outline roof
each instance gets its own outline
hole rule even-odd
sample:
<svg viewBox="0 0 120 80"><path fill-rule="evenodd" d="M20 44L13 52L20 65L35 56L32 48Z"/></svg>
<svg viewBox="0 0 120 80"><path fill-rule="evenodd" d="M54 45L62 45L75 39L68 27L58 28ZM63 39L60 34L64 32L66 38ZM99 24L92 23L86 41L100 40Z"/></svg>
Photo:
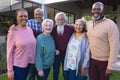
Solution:
<svg viewBox="0 0 120 80"><path fill-rule="evenodd" d="M52 3L64 2L64 1L76 1L76 0L0 0L0 12L4 12L4 11L10 11L11 8L11 6L14 6L15 4L17 7L18 5L20 5L21 1L25 1L25 2L32 2L32 3L37 3L37 4L51 4ZM16 5L17 4L17 5Z"/></svg>

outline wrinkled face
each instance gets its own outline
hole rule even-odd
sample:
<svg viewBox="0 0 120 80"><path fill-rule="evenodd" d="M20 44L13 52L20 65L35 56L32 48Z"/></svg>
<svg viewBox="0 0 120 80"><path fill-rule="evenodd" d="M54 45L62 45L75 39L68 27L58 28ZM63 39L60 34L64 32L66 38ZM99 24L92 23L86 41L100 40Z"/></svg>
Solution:
<svg viewBox="0 0 120 80"><path fill-rule="evenodd" d="M25 11L21 11L17 13L17 20L18 24L22 26L26 26L26 24L28 20L28 13Z"/></svg>
<svg viewBox="0 0 120 80"><path fill-rule="evenodd" d="M75 22L74 29L76 33L82 33L83 27L83 25L79 20Z"/></svg>
<svg viewBox="0 0 120 80"><path fill-rule="evenodd" d="M43 31L45 34L50 34L52 32L53 26L51 22L47 22L44 24Z"/></svg>
<svg viewBox="0 0 120 80"><path fill-rule="evenodd" d="M65 24L65 20L63 15L58 15L56 21L56 23L57 27L59 24L60 26Z"/></svg>
<svg viewBox="0 0 120 80"><path fill-rule="evenodd" d="M34 11L34 17L38 23L41 23L42 21L43 16L43 12L39 11L41 10L38 10Z"/></svg>
<svg viewBox="0 0 120 80"><path fill-rule="evenodd" d="M92 8L92 13L94 18L95 18L99 17L102 13L101 6L96 4L96 6L95 4Z"/></svg>

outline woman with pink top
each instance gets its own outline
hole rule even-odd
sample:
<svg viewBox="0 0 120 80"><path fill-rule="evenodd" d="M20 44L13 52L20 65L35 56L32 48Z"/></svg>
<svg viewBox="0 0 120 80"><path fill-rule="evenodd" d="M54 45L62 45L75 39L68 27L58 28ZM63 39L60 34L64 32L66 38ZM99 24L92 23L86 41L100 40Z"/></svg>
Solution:
<svg viewBox="0 0 120 80"><path fill-rule="evenodd" d="M33 64L35 59L35 54L36 44L36 40L33 34L33 33L32 29L27 26L26 25L26 24L28 20L28 14L26 10L24 9L21 9L17 10L16 14L18 26L17 24L16 27L14 30L10 30L8 31L7 40L7 64L8 76L8 80L26 80L26 77L31 63L32 64Z"/></svg>

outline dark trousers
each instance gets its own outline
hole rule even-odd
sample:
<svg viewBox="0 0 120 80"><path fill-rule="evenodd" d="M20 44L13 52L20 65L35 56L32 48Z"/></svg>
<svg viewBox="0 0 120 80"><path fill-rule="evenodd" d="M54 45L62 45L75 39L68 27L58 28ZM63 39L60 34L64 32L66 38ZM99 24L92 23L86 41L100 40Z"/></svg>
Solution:
<svg viewBox="0 0 120 80"><path fill-rule="evenodd" d="M35 80L35 77L36 75L38 80L38 74L36 69L35 64L32 64L29 71L28 76L28 80Z"/></svg>
<svg viewBox="0 0 120 80"><path fill-rule="evenodd" d="M30 64L25 68L21 68L16 66L13 66L14 74L14 80L26 80L28 72L29 72Z"/></svg>
<svg viewBox="0 0 120 80"><path fill-rule="evenodd" d="M55 58L53 66L53 80L58 80L59 76L60 65L62 62L62 70L63 72L64 59L64 57L56 55ZM64 75L64 72L63 73ZM64 78L64 80L65 80L65 79Z"/></svg>
<svg viewBox="0 0 120 80"><path fill-rule="evenodd" d="M87 80L87 76L79 76L78 75L77 80Z"/></svg>
<svg viewBox="0 0 120 80"><path fill-rule="evenodd" d="M64 80L77 80L76 74L76 70L72 70L70 69L66 71L64 71Z"/></svg>
<svg viewBox="0 0 120 80"><path fill-rule="evenodd" d="M109 80L109 77L106 77L105 74L107 68L108 62L109 61L100 61L93 59L91 59L90 64L89 74L90 76L90 80Z"/></svg>
<svg viewBox="0 0 120 80"><path fill-rule="evenodd" d="M50 68L46 69L43 69L44 76L43 77L39 77L38 75L38 80L47 80L48 77L50 72Z"/></svg>

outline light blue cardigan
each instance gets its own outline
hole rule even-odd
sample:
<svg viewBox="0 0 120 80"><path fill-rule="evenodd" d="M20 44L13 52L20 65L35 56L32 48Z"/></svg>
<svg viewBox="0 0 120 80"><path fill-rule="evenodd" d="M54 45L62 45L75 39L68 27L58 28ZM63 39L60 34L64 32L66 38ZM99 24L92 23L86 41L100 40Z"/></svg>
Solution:
<svg viewBox="0 0 120 80"><path fill-rule="evenodd" d="M77 65L76 70L76 76L79 74L81 66L82 67L86 68L85 69L85 76L88 76L88 71L90 59L90 53L89 46L89 42L85 35L86 34L83 34L80 40L78 41L80 41L79 50L77 54L77 63L76 67ZM64 71L68 70L67 65L66 66L67 62L68 50L68 48L67 48L64 62ZM70 39L68 45L74 36L75 34L75 33L73 33Z"/></svg>

